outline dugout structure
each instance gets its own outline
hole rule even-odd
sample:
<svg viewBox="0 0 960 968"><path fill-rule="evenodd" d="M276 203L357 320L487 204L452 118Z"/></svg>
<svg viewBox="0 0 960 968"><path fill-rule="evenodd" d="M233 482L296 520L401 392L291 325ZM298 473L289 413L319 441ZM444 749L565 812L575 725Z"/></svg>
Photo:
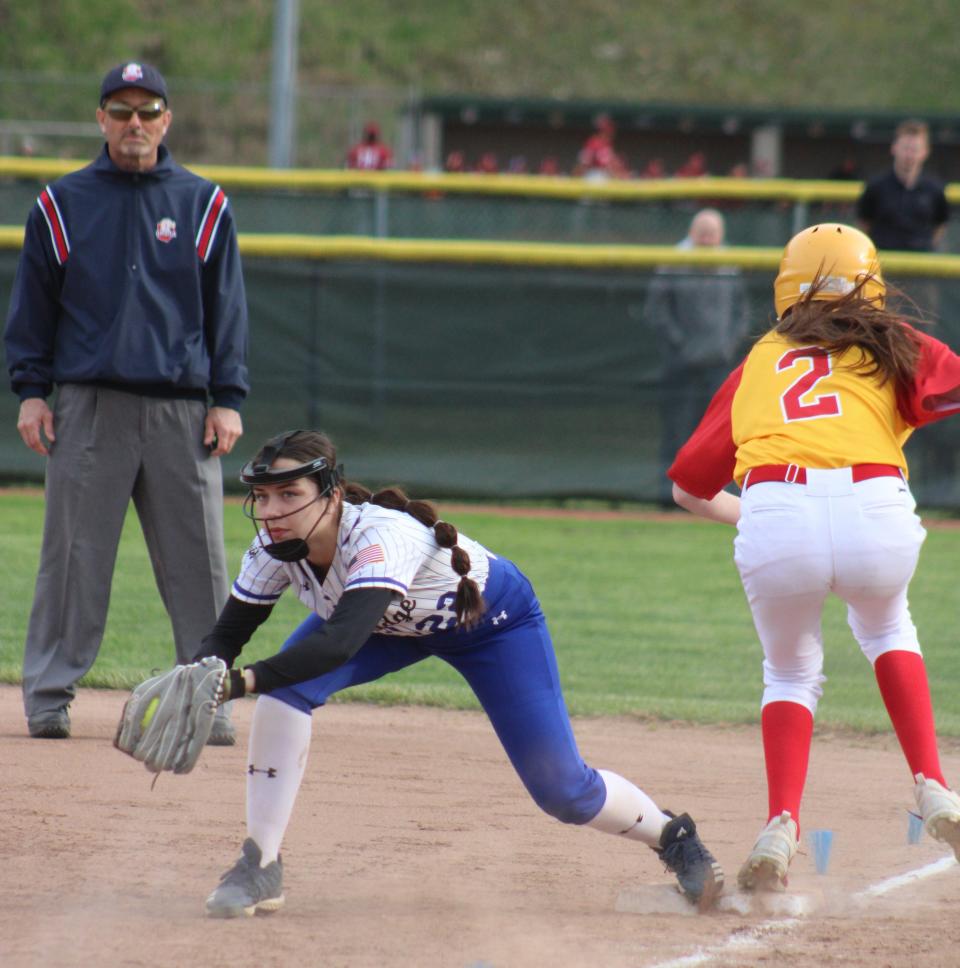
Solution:
<svg viewBox="0 0 960 968"><path fill-rule="evenodd" d="M664 265L686 274L737 266L746 288L752 335L771 323L772 285L783 243L800 223L839 219L858 187L836 183L756 183L712 178L700 184L613 183L595 186L571 179L487 178L399 173L279 172L197 168L227 189L238 220L251 318L251 396L244 411L246 435L224 466L229 483L258 442L281 429L310 425L327 430L341 446L350 476L371 484L402 483L419 496L656 501L663 495L660 447L664 360L663 337L645 310L649 286ZM884 254L884 274L939 319L932 332L956 348L960 345L960 255ZM960 509L955 457L960 450L960 419L925 428L907 446L916 497L922 505ZM0 229L0 305L7 306L26 213L43 183L59 172L0 161L0 199L5 227ZM21 444L15 428L17 400L8 392L0 400L0 476L40 481L44 462ZM692 211L708 203L725 206L731 245L722 251L679 252L672 244L683 234ZM467 239L463 212L481 212L489 231ZM286 233L274 231L289 215Z"/></svg>

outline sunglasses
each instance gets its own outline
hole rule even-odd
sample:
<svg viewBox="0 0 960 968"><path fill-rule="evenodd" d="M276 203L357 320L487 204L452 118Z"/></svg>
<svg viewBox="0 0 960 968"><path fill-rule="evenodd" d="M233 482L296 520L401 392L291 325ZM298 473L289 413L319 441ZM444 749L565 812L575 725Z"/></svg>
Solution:
<svg viewBox="0 0 960 968"><path fill-rule="evenodd" d="M135 112L142 121L148 122L157 120L167 109L163 99L159 99L134 106L122 102L114 101L107 102L102 109L111 119L122 122L126 122L130 120Z"/></svg>

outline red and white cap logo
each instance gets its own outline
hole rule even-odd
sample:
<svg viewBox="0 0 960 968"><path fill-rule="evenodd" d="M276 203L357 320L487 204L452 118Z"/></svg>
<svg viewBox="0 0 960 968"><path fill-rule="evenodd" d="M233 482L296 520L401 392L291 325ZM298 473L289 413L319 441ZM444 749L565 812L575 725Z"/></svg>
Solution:
<svg viewBox="0 0 960 968"><path fill-rule="evenodd" d="M123 68L121 76L124 82L131 83L143 79L143 71L141 67L138 63L130 62Z"/></svg>

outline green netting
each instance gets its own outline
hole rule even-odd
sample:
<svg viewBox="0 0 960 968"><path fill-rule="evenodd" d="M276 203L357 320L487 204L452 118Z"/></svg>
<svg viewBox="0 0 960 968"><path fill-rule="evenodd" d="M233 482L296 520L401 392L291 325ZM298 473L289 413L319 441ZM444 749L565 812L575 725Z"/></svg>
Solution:
<svg viewBox="0 0 960 968"><path fill-rule="evenodd" d="M251 396L244 414L246 435L224 467L230 479L263 438L283 428L318 425L335 436L350 475L373 484L399 482L422 496L589 497L654 501L662 498L661 401L667 392L674 407L701 389L695 385L664 385L665 357L662 338L645 310L650 272L292 261L246 258L245 271L251 315ZM923 505L960 508L960 486L954 460L960 449L960 420L953 419L923 430L907 445L916 494ZM9 392L0 397L0 474L40 480L44 461L24 448L15 430L17 402ZM904 280L922 304L936 304L944 322L936 332L953 346L960 344L960 281ZM753 328L760 329L769 318L771 274L744 273ZM7 306L17 253L0 253L0 305Z"/></svg>

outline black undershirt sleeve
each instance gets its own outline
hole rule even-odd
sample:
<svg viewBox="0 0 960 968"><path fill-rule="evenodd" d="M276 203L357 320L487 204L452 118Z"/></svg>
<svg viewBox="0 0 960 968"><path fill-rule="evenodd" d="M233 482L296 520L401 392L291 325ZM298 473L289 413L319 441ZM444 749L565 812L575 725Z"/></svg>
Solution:
<svg viewBox="0 0 960 968"><path fill-rule="evenodd" d="M336 668L349 660L365 643L373 632L396 593L388 588L375 587L348 591L344 594L323 626L281 653L250 665L256 680L256 693L268 693L279 688L310 680Z"/></svg>
<svg viewBox="0 0 960 968"><path fill-rule="evenodd" d="M241 601L231 595L222 610L213 629L202 641L201 647L194 658L194 662L205 656L216 656L224 660L230 668L256 630L271 614L274 605L256 605Z"/></svg>

